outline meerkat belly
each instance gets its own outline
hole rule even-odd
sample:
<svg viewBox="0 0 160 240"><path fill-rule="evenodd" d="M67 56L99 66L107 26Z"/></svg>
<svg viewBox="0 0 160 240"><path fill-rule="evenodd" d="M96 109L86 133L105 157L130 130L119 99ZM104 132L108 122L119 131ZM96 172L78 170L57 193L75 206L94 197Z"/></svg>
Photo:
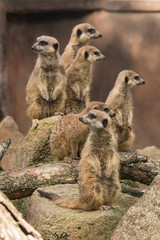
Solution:
<svg viewBox="0 0 160 240"><path fill-rule="evenodd" d="M118 139L119 143L121 143L127 140L128 139L129 139L130 132L130 128L132 123L132 108L130 103L129 102L124 104L123 103L122 112L122 128L117 128L118 135Z"/></svg>

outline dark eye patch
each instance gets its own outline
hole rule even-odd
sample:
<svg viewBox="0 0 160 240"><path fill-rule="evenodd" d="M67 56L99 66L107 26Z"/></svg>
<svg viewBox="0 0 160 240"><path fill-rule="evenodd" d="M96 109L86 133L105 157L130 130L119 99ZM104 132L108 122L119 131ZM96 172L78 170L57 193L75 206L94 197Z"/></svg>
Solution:
<svg viewBox="0 0 160 240"><path fill-rule="evenodd" d="M90 114L87 116L91 119L96 119L97 118L96 115L95 115L91 113L92 114Z"/></svg>
<svg viewBox="0 0 160 240"><path fill-rule="evenodd" d="M104 110L106 113L110 112L109 108L105 108Z"/></svg>
<svg viewBox="0 0 160 240"><path fill-rule="evenodd" d="M86 50L84 55L86 59L89 57L89 54Z"/></svg>
<svg viewBox="0 0 160 240"><path fill-rule="evenodd" d="M58 48L58 43L55 43L53 46L53 47L56 51Z"/></svg>
<svg viewBox="0 0 160 240"><path fill-rule="evenodd" d="M49 44L45 41L40 41L39 44L41 46L45 46Z"/></svg>
<svg viewBox="0 0 160 240"><path fill-rule="evenodd" d="M79 36L83 33L82 32L79 28L77 31L77 37L81 37Z"/></svg>
<svg viewBox="0 0 160 240"><path fill-rule="evenodd" d="M135 76L134 79L136 80L140 80L140 77L139 76Z"/></svg>
<svg viewBox="0 0 160 240"><path fill-rule="evenodd" d="M95 31L93 28L90 28L89 27L88 32L92 34L96 32Z"/></svg>
<svg viewBox="0 0 160 240"><path fill-rule="evenodd" d="M125 80L125 82L128 83L129 81L129 79L126 75Z"/></svg>
<svg viewBox="0 0 160 240"><path fill-rule="evenodd" d="M98 108L96 107L94 107L94 110L98 110Z"/></svg>
<svg viewBox="0 0 160 240"><path fill-rule="evenodd" d="M102 122L103 127L105 128L108 122L108 119L103 119Z"/></svg>
<svg viewBox="0 0 160 240"><path fill-rule="evenodd" d="M100 54L97 50L96 52L95 50L94 55L99 56Z"/></svg>

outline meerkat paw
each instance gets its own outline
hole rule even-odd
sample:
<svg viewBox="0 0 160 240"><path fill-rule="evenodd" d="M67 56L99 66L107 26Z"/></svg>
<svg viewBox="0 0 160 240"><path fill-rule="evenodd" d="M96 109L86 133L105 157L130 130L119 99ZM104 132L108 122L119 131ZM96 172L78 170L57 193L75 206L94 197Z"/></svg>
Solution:
<svg viewBox="0 0 160 240"><path fill-rule="evenodd" d="M37 128L39 124L39 120L37 119L33 119L32 122L32 127L30 128L36 129Z"/></svg>
<svg viewBox="0 0 160 240"><path fill-rule="evenodd" d="M98 209L101 211L113 209L115 208L111 205L103 205Z"/></svg>
<svg viewBox="0 0 160 240"><path fill-rule="evenodd" d="M71 164L73 159L72 158L67 156L67 157L64 158L64 162L67 163Z"/></svg>
<svg viewBox="0 0 160 240"><path fill-rule="evenodd" d="M121 134L123 132L124 128L124 127L119 125L118 127Z"/></svg>
<svg viewBox="0 0 160 240"><path fill-rule="evenodd" d="M128 128L131 132L132 129L131 126L128 126Z"/></svg>
<svg viewBox="0 0 160 240"><path fill-rule="evenodd" d="M64 113L60 112L56 112L52 115L55 116L64 116Z"/></svg>

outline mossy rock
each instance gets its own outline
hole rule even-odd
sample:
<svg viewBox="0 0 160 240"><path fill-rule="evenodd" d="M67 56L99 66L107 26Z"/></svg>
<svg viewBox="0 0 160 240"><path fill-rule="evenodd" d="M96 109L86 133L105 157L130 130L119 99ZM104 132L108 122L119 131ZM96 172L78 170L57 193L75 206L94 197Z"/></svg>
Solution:
<svg viewBox="0 0 160 240"><path fill-rule="evenodd" d="M27 215L27 221L37 229L41 233L44 240L55 240L59 239L70 240L79 240L77 239L90 240L94 239L103 240L109 240L112 233L125 212L137 201L137 198L126 194L121 194L117 200L113 205L116 208L102 211L91 211L87 212L80 210L75 210L63 208L57 206L51 201L45 198L41 198L37 192L34 192L29 202L29 209ZM63 184L42 188L43 190L56 193L66 199L76 199L78 196L78 184Z"/></svg>
<svg viewBox="0 0 160 240"><path fill-rule="evenodd" d="M41 163L47 163L56 162L57 160L50 150L49 143L50 136L55 123L62 116L56 116L48 118L39 121L39 125L35 128L31 128L26 136L23 141L21 145L17 151L15 169L35 165Z"/></svg>

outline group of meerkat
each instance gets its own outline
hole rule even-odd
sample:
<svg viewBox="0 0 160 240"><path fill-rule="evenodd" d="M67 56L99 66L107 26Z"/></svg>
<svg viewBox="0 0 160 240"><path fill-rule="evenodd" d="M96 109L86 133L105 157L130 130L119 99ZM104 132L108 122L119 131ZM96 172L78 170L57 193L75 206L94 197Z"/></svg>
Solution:
<svg viewBox="0 0 160 240"><path fill-rule="evenodd" d="M28 82L26 90L26 100L28 104L27 115L34 121L59 114L64 115L55 124L50 137L50 149L53 154L58 160L71 159L80 159L79 180L79 196L78 200L70 201L62 199L57 195L53 193L49 193L39 190L40 195L53 200L59 206L70 208L77 208L85 210L95 210L105 208L104 205L110 205L120 191L119 169L119 160L118 151L128 151L133 143L134 139L134 133L132 127L132 119L133 117L131 88L145 83L136 72L130 70L126 70L119 73L114 86L107 98L105 103L95 101L90 103L90 87L92 79L92 66L95 61L103 60L105 57L98 49L92 46L88 46L92 39L102 38L102 36L91 24L83 23L74 27L72 31L71 37L61 58L59 51L59 43L55 38L47 36L42 36L37 38L37 42L33 45L32 50L38 53L38 58L33 71Z"/></svg>

